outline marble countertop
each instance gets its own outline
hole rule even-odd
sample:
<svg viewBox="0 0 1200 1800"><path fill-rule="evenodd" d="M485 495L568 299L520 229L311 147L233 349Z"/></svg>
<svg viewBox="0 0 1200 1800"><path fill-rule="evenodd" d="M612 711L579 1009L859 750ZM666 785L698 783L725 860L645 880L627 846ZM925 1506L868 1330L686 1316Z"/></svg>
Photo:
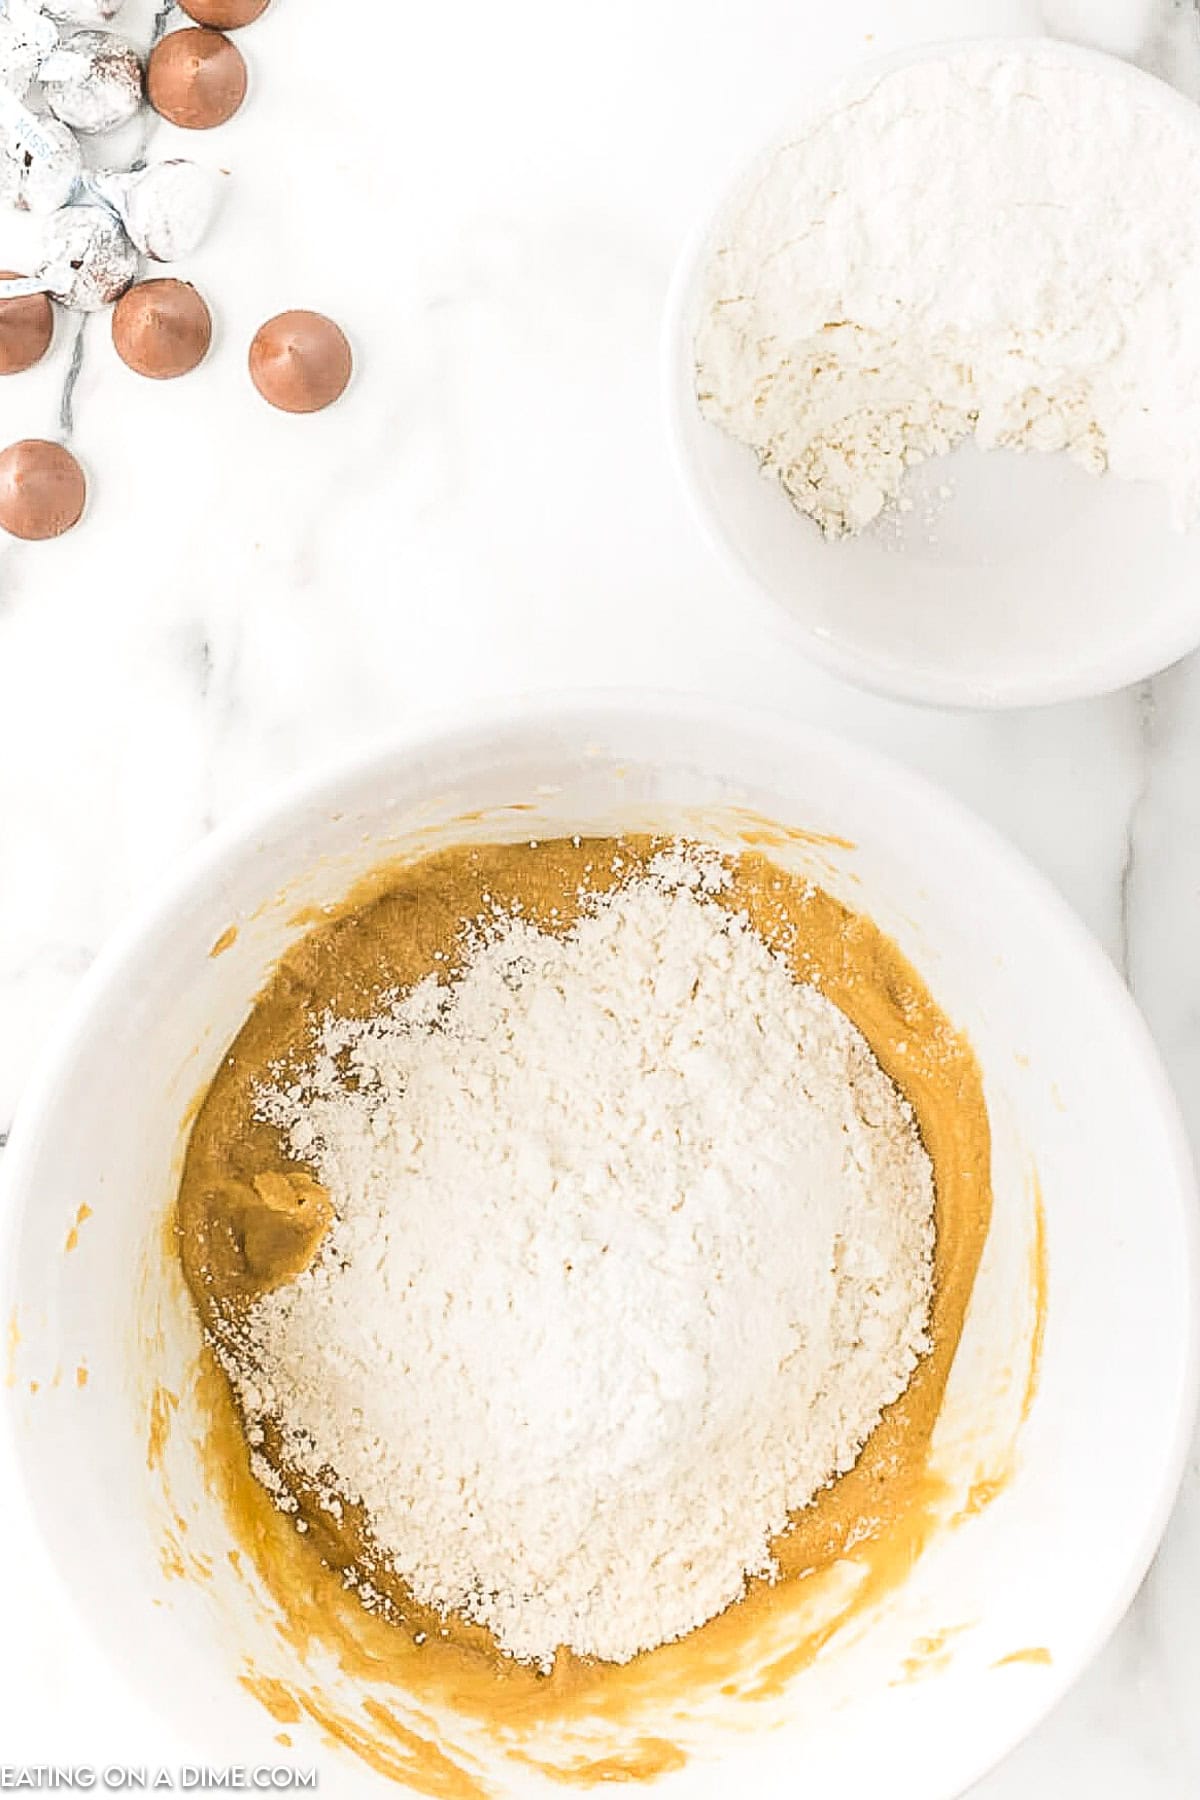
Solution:
<svg viewBox="0 0 1200 1800"><path fill-rule="evenodd" d="M1200 1135L1200 973L1194 949L1200 876L1200 663L1194 660L1121 696L1039 713L963 717L912 710L852 692L806 666L785 628L746 614L696 534L671 467L659 409L659 327L671 266L689 227L732 163L787 106L801 76L925 38L1046 29L1127 53L1200 98L1200 30L1192 0L691 0L613 0L598 10L539 0L397 9L376 0L280 0L242 40L252 71L252 100L231 127L202 141L156 126L152 153L187 152L230 172L221 222L186 272L213 301L218 337L210 364L181 384L144 383L115 360L104 319L64 323L47 364L2 386L3 440L66 431L92 478L85 526L51 546L0 544L0 1131L6 1130L31 1061L106 934L205 830L286 778L472 696L585 684L669 685L787 708L882 748L949 787L1024 847L1086 919L1133 984ZM985 1800L1181 1800L1200 1791L1200 1463L1195 1456L1165 1545L1139 1599L1108 1649L1057 1712L978 1792ZM51 1590L33 1544L3 1572L0 1761L178 1762L158 1723L112 1679ZM287 306L313 306L339 317L355 339L358 378L340 407L307 421L272 414L249 389L244 352L259 322ZM29 223L0 215L0 261L19 268L29 253ZM131 0L128 20L149 38L153 0ZM359 23L358 36L330 32L331 15Z"/></svg>

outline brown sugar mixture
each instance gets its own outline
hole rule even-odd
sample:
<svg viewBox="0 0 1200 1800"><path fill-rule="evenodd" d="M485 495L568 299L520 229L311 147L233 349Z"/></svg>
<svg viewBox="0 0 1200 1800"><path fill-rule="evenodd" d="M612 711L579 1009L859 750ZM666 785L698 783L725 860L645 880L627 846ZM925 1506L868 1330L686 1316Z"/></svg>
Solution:
<svg viewBox="0 0 1200 1800"><path fill-rule="evenodd" d="M911 1109L934 1172L936 1233L929 1347L900 1398L888 1407L852 1469L795 1516L771 1546L779 1578L750 1582L746 1597L691 1635L618 1667L562 1651L548 1675L502 1654L488 1630L420 1604L377 1557L363 1512L296 1470L270 1427L253 1447L258 1471L270 1469L281 1513L250 1473L251 1448L224 1377L210 1369L213 1427L210 1457L243 1548L291 1614L298 1643L332 1641L345 1665L472 1714L531 1723L582 1707L612 1715L681 1685L735 1680L755 1635L798 1589L842 1558L854 1557L866 1571L856 1603L878 1597L911 1563L929 1526L931 1441L991 1218L990 1139L978 1065L900 952L867 920L755 851L729 860L730 881L715 897L785 959L796 981L814 986L853 1023ZM311 1058L316 1021L374 1019L385 998L434 975L443 982L463 964L465 922L514 909L547 934L567 934L592 894L607 892L650 864L662 845L649 837L460 848L382 873L288 952L278 965L203 1100L189 1144L177 1207L176 1233L185 1276L201 1317L216 1343L228 1340L230 1320L310 1267L331 1227L332 1203L313 1166L297 1160L281 1128L262 1117L262 1090ZM821 1646L805 1638L774 1659L770 1680L782 1683ZM673 1760L666 1747L612 1775L652 1774ZM369 1576L371 1611L344 1587Z"/></svg>

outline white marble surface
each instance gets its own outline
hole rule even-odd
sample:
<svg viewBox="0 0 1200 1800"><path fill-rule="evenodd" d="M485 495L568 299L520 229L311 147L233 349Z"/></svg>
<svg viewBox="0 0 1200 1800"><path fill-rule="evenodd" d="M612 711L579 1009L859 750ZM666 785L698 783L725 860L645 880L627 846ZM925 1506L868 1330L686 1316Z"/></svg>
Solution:
<svg viewBox="0 0 1200 1800"><path fill-rule="evenodd" d="M852 693L807 668L786 632L745 614L696 536L668 464L658 393L658 321L671 265L690 222L734 159L784 110L801 75L924 38L1046 28L1129 53L1200 97L1200 29L1190 0L662 0L614 0L592 10L546 0L399 9L379 0L281 0L241 39L252 66L253 101L227 130L184 147L232 173L222 222L187 272L211 295L220 325L210 365L172 388L141 382L115 361L102 318L86 325L68 424L93 481L86 526L54 546L0 545L0 1128L7 1126L30 1061L104 937L171 862L212 824L282 779L465 696L586 683L697 687L795 710L884 748L952 788L1022 845L1075 904L1131 978L1200 1135L1200 969L1194 949L1200 866L1200 663L1188 663L1132 693L1048 713L964 718L913 711ZM978 1792L988 1800L1181 1800L1200 1791L1200 1467L1196 1459L1157 1567L1113 1643L1059 1711ZM0 1576L0 1760L178 1761L155 1721L111 1679L47 1587L34 1545ZM345 403L321 419L272 415L248 388L244 350L261 319L292 304L328 309L353 333L360 372ZM0 389L2 439L56 433L78 328L66 325L46 366ZM0 258L19 267L30 250L24 223L0 217ZM153 0L131 0L128 17L148 36ZM386 30L386 54L366 40L373 22ZM184 141L160 126L155 153Z"/></svg>

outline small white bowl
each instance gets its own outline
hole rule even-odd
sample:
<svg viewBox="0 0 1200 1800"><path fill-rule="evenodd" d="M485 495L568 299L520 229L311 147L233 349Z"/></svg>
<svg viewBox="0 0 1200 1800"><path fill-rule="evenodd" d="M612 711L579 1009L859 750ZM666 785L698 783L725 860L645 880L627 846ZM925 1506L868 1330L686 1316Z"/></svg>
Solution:
<svg viewBox="0 0 1200 1800"><path fill-rule="evenodd" d="M676 269L665 322L664 373L669 429L683 482L704 530L745 593L768 596L793 619L809 655L846 680L890 696L936 705L989 708L1042 704L1109 692L1160 670L1200 643L1200 531L1182 534L1170 522L1166 497L1156 487L1090 475L1063 456L977 450L970 444L909 471L906 490L915 505L855 538L831 542L759 471L754 453L702 416L695 394L693 349L706 267L727 213L747 184L814 106L825 107L873 76L970 48L1036 52L1103 73L1138 99L1172 110L1200 140L1200 109L1164 83L1113 56L1048 39L1011 38L942 44L872 62L826 91L808 94L791 121L755 154L695 231Z"/></svg>
<svg viewBox="0 0 1200 1800"><path fill-rule="evenodd" d="M1040 1720L1111 1632L1147 1568L1175 1495L1190 1437L1196 1390L1196 1210L1190 1159L1170 1093L1144 1025L1109 962L1047 883L996 835L947 798L897 766L791 721L710 703L634 696L541 703L476 714L451 731L416 733L212 837L92 971L20 1114L4 1163L0 1319L15 1326L7 1413L40 1529L100 1648L211 1762L274 1763L274 1723L238 1682L250 1662L258 1678L323 1690L325 1708L362 1720L368 1688L330 1665L307 1669L266 1595L229 1562L233 1541L195 1445L205 1422L191 1383L200 1334L163 1233L193 1107L275 961L313 915L384 859L471 837L512 839L656 824L728 840L764 818L798 834L773 853L867 914L896 939L978 1053L993 1127L994 1222L939 1427L936 1467L956 1498L1001 1469L1000 1496L940 1531L891 1594L838 1633L749 1719L735 1690L639 1723L633 1738L685 1736L691 1758L667 1783L677 1800L781 1799L798 1788L901 1800L952 1800ZM1029 1272L1040 1182L1050 1277L1040 1384L1026 1417L1034 1312ZM473 1745L489 1791L531 1798L562 1790L509 1760L501 1733ZM417 1735L458 1741L437 1705L375 1695ZM334 1761L330 1791L382 1800L396 1789L361 1764ZM290 1725L300 1763L334 1758L311 1722ZM3 1513L15 1539L22 1528L13 1495ZM86 1386L54 1376L86 1367Z"/></svg>

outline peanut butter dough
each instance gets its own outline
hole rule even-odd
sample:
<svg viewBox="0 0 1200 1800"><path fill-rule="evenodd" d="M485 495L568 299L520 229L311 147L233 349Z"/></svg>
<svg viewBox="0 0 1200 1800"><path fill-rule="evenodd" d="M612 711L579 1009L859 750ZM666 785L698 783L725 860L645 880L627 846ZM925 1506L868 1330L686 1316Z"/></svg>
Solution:
<svg viewBox="0 0 1200 1800"><path fill-rule="evenodd" d="M297 1513L286 1521L253 1478L227 1385L212 1364L208 1376L213 1422L210 1457L241 1546L291 1613L299 1644L323 1638L348 1666L480 1715L531 1722L581 1706L613 1715L675 1685L733 1679L765 1618L788 1603L788 1592L852 1553L868 1570L854 1604L875 1599L911 1565L929 1527L929 1448L988 1229L991 1207L989 1130L978 1066L902 954L872 923L754 850L735 858L732 883L718 903L747 912L757 930L785 955L799 980L815 981L858 1027L913 1108L935 1171L937 1232L931 1351L872 1436L854 1469L820 1496L773 1546L785 1578L777 1584L753 1583L747 1598L688 1638L615 1669L562 1654L549 1677L502 1656L485 1632L418 1608L395 1577L374 1564L354 1506L335 1519L280 1459L278 1442L261 1446L297 1503ZM384 993L435 973L446 980L459 964L462 925L492 908L518 905L545 931L565 931L578 914L580 890L605 891L652 857L662 840L635 838L457 848L379 873L281 959L203 1099L188 1146L174 1225L184 1273L204 1325L220 1342L224 1322L257 1295L296 1276L313 1258L330 1221L329 1200L309 1169L290 1160L275 1128L255 1117L255 1092L276 1068L305 1061L315 1016L369 1017ZM773 1662L771 1679L782 1683L821 1646L800 1638ZM385 1600L373 1617L342 1586L343 1573L367 1576Z"/></svg>

